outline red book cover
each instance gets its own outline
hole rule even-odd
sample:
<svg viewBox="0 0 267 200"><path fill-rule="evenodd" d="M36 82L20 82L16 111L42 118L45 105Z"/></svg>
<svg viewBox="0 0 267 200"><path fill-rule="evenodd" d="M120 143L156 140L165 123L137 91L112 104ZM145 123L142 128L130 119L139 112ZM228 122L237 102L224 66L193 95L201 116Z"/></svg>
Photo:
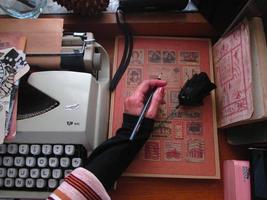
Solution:
<svg viewBox="0 0 267 200"><path fill-rule="evenodd" d="M216 84L217 88L216 93L218 121L218 127L224 127L228 125L249 119L252 117L254 110L253 106L252 79L252 64L250 50L250 42L249 25L246 20L238 25L235 29L227 35L219 40L213 47L214 71L216 79Z"/></svg>

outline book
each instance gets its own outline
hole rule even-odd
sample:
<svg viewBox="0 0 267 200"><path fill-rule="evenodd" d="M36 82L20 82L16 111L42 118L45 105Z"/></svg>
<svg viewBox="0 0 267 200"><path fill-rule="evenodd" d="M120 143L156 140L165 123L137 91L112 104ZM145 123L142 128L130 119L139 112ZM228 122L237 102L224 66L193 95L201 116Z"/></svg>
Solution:
<svg viewBox="0 0 267 200"><path fill-rule="evenodd" d="M258 17L254 17L249 20L245 19L228 34L217 42L213 47L214 68L215 76L215 84L217 85L216 96L218 127L223 128L227 128L244 124L254 123L255 122L265 120L267 116L267 85L266 87L267 79L267 50L264 29L262 19Z"/></svg>
<svg viewBox="0 0 267 200"><path fill-rule="evenodd" d="M260 121L262 122L256 122L251 124L247 124L240 126L231 127L227 129L226 130L227 138L227 142L232 145L245 145L262 146L266 146L267 142L267 125L265 121Z"/></svg>
<svg viewBox="0 0 267 200"><path fill-rule="evenodd" d="M251 200L251 189L250 170L250 166L249 161L243 160L226 160L225 159L223 169L224 167L224 200Z"/></svg>
<svg viewBox="0 0 267 200"><path fill-rule="evenodd" d="M165 100L167 104L161 105L156 121L155 128L151 136L135 159L123 175L129 176L164 177L181 178L195 178L216 179L220 178L219 161L215 104L215 96L213 91L210 96L205 98L203 106L195 107L180 107L177 111L175 108L178 102L178 94L185 81L192 77L194 74L202 71L207 73L211 80L213 80L213 69L211 49L211 43L209 39L191 38L159 37L143 37L134 37L134 44L132 56L128 67L116 89L112 94L110 117L110 121L109 136L112 137L115 132L122 124L123 102L126 97L132 94L138 84L147 79L156 79L160 73L162 79L167 81ZM113 69L113 74L116 71L123 54L124 41L122 37L117 37L115 44L115 51ZM175 109L175 113L171 119L166 120L166 117Z"/></svg>
<svg viewBox="0 0 267 200"><path fill-rule="evenodd" d="M266 174L266 161L267 151L266 147L252 147L247 150L249 150L250 160L249 158L250 164L250 171L251 191L251 199L254 200L263 200L267 199L267 195L266 191L267 181L265 174Z"/></svg>

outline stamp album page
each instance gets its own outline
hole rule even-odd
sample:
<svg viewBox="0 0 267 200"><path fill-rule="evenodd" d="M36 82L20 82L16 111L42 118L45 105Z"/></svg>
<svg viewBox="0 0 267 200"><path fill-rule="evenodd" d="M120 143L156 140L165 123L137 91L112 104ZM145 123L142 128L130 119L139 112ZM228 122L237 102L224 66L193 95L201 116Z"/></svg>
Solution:
<svg viewBox="0 0 267 200"><path fill-rule="evenodd" d="M156 79L160 73L162 79L168 81L165 98L166 104L161 105L156 121L155 129L135 160L131 164L124 175L137 176L160 177L208 178L220 178L219 167L217 136L217 129L215 115L214 92L209 96L204 99L204 105L197 107L180 107L169 120L165 120L168 115L173 111L178 103L178 94L185 81L192 77L193 73L206 72L213 82L213 77L210 41L206 39L152 37L134 37L134 46L130 64L112 95L112 99L110 121L110 138L122 124L123 103L125 98L130 95L135 90L136 86L146 79ZM123 53L124 45L122 36L116 39L113 74L117 70Z"/></svg>

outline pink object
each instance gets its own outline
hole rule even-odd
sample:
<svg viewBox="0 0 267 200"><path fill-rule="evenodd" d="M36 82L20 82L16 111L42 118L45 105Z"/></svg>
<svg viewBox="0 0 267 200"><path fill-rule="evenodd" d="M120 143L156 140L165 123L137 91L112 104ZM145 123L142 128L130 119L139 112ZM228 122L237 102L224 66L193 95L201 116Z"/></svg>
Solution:
<svg viewBox="0 0 267 200"><path fill-rule="evenodd" d="M234 30L224 37L219 40L213 47L213 55L214 67L216 90L216 100L218 119L218 127L224 127L228 125L249 119L252 117L254 110L253 106L252 85L252 65L250 53L250 42L249 25L247 19L238 25Z"/></svg>
<svg viewBox="0 0 267 200"><path fill-rule="evenodd" d="M18 93L17 91L15 98L14 107L12 112L11 123L10 121L11 125L10 123L9 131L6 137L5 138L6 141L11 141L15 138L16 134L16 127L17 115L17 111L18 97Z"/></svg>
<svg viewBox="0 0 267 200"><path fill-rule="evenodd" d="M247 161L231 160L227 160L225 161L224 162L224 200L251 200L250 175L249 172L249 162Z"/></svg>

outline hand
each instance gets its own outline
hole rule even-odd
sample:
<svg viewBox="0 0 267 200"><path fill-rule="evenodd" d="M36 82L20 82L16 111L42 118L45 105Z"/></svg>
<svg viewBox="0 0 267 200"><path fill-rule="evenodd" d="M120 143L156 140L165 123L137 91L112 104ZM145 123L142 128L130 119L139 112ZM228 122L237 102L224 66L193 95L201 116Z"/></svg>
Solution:
<svg viewBox="0 0 267 200"><path fill-rule="evenodd" d="M146 80L141 83L137 88L132 95L127 98L126 99L124 103L124 112L129 114L139 116L143 108L145 99L147 94L150 89L157 88L154 94L149 108L145 116L145 117L153 119L155 119L156 116L160 105L164 103L164 99L165 91L164 86L166 86L168 82L161 80L154 79L152 80Z"/></svg>

